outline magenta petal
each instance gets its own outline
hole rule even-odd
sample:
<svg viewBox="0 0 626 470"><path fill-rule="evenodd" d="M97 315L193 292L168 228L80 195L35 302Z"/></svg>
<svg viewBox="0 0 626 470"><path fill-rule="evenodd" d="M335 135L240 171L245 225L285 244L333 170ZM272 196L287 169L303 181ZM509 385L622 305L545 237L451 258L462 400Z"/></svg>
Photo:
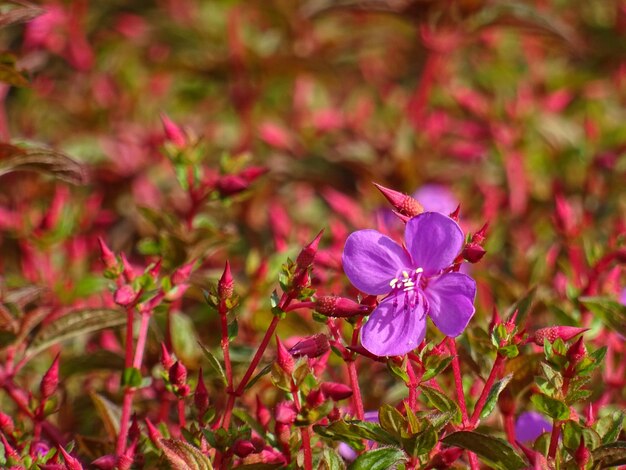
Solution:
<svg viewBox="0 0 626 470"><path fill-rule="evenodd" d="M415 349L423 340L425 335L426 325L422 301L415 309L404 303L404 297L401 293L399 296L386 299L375 309L362 329L361 340L363 347L377 356L390 356L403 355Z"/></svg>
<svg viewBox="0 0 626 470"><path fill-rule="evenodd" d="M391 289L389 283L396 275L398 270L411 266L409 258L403 248L390 238L375 230L361 230L351 234L346 241L342 259L344 271L351 283L358 289L367 294L378 295L389 293Z"/></svg>
<svg viewBox="0 0 626 470"><path fill-rule="evenodd" d="M452 264L464 244L464 235L458 224L447 216L434 212L426 212L411 219L407 222L405 232L405 242L408 250L412 257L414 266L423 268L427 276L433 275Z"/></svg>
<svg viewBox="0 0 626 470"><path fill-rule="evenodd" d="M476 295L476 283L471 277L461 273L447 273L431 280L425 290L429 305L429 315L439 330L447 336L456 337L463 332L475 311L473 303Z"/></svg>

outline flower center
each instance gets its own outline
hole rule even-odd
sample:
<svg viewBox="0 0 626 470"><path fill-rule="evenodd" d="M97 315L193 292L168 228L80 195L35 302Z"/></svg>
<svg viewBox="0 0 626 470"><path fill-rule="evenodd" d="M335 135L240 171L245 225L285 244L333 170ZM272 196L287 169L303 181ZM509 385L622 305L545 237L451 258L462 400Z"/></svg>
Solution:
<svg viewBox="0 0 626 470"><path fill-rule="evenodd" d="M401 291L406 292L413 291L418 285L423 273L423 268L419 267L413 271L412 270L404 269L398 272L395 277L388 284L397 292Z"/></svg>

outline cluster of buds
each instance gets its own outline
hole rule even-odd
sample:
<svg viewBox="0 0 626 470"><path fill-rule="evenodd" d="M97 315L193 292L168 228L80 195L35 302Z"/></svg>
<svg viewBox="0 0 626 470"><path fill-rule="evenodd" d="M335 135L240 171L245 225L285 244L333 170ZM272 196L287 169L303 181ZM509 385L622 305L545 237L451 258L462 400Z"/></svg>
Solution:
<svg viewBox="0 0 626 470"><path fill-rule="evenodd" d="M461 254L463 258L467 261L471 263L476 263L480 261L483 257L487 251L482 246L485 240L488 225L489 224L485 223L482 228L472 235L469 242L465 246Z"/></svg>
<svg viewBox="0 0 626 470"><path fill-rule="evenodd" d="M499 355L511 358L517 356L519 352L518 346L525 343L525 330L518 330L516 323L518 313L517 309L506 321L502 321L496 308L494 307L489 328L492 343L498 350Z"/></svg>
<svg viewBox="0 0 626 470"><path fill-rule="evenodd" d="M394 212L399 218L405 222L414 217L424 212L423 206L414 198L408 195L385 187L376 183L373 183L394 208Z"/></svg>
<svg viewBox="0 0 626 470"><path fill-rule="evenodd" d="M168 374L169 381L172 387L174 392L180 397L185 397L189 395L190 391L190 386L186 383L187 375L187 371L184 365L180 361L176 361L169 369Z"/></svg>
<svg viewBox="0 0 626 470"><path fill-rule="evenodd" d="M289 261L283 268L283 273L281 273L281 285L286 293L293 298L310 298L314 292L310 288L311 283L310 272L318 250L319 244L324 230L321 230L314 239L301 250L296 259L295 263Z"/></svg>

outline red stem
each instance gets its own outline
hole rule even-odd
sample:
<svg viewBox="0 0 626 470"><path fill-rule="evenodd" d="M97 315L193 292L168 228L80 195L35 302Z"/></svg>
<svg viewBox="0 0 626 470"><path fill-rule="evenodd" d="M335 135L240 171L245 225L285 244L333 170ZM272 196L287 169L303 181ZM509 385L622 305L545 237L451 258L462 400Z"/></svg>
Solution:
<svg viewBox="0 0 626 470"><path fill-rule="evenodd" d="M514 419L514 415L504 415L504 427L507 439L511 445L517 446Z"/></svg>
<svg viewBox="0 0 626 470"><path fill-rule="evenodd" d="M352 398L353 404L353 408L356 415L359 420L364 420L364 408L362 400L355 362L356 361L352 360L347 362L347 366L350 380L350 384L353 392Z"/></svg>
<svg viewBox="0 0 626 470"><path fill-rule="evenodd" d="M308 426L301 428L301 448L304 454L304 466L305 470L313 470L312 458L311 441L310 430ZM299 397L299 392L294 382L291 386L293 398L294 403L298 412L301 410L301 405Z"/></svg>
<svg viewBox="0 0 626 470"><path fill-rule="evenodd" d="M179 425L181 429L186 427L185 410L185 404L184 399L180 398L179 397L178 404L178 409Z"/></svg>
<svg viewBox="0 0 626 470"><path fill-rule="evenodd" d="M556 420L553 420L553 425L549 447L548 456L549 459L555 459L558 445L558 441L561 429L562 422ZM566 396L568 391L570 380L572 370L568 367L564 374L564 378L562 388L562 395Z"/></svg>
<svg viewBox="0 0 626 470"><path fill-rule="evenodd" d="M407 373L409 377L409 385L408 383L409 396L408 400L410 409L416 412L417 408L417 396L418 379L410 360L407 360Z"/></svg>
<svg viewBox="0 0 626 470"><path fill-rule="evenodd" d="M495 361L493 365L489 376L484 386L480 396L475 406L470 422L470 426L475 427L479 419L481 413L487 400L490 391L500 372L501 367L505 357L499 354L498 354Z"/></svg>
<svg viewBox="0 0 626 470"><path fill-rule="evenodd" d="M460 368L460 364L454 338L448 337L448 347L453 358L452 363L453 373L457 397L462 415L463 424L466 426L468 423L468 414L464 394L461 375Z"/></svg>
<svg viewBox="0 0 626 470"><path fill-rule="evenodd" d="M223 353L228 390L232 393L233 387L232 365L230 359L229 346L228 328L227 319L227 314L228 310L224 301L222 300L219 306L219 313L221 325L221 346Z"/></svg>

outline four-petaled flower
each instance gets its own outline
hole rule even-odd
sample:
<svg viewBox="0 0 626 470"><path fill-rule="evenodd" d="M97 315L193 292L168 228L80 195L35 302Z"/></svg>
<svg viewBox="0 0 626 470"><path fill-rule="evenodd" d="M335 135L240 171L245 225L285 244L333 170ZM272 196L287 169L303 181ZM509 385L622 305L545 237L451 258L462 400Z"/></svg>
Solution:
<svg viewBox="0 0 626 470"><path fill-rule="evenodd" d="M362 345L373 354L380 356L403 355L415 349L424 339L426 327L426 315L430 316L437 328L448 336L455 337L462 333L475 311L473 304L476 292L476 282L467 275L456 272L447 272L464 245L464 235L458 224L448 217L434 212L426 212L408 221L405 230L405 247L401 246L388 237L375 230L362 230L352 233L347 239L343 254L343 265L345 273L353 285L363 292L372 295L387 295L370 316L362 330L361 339Z"/></svg>

